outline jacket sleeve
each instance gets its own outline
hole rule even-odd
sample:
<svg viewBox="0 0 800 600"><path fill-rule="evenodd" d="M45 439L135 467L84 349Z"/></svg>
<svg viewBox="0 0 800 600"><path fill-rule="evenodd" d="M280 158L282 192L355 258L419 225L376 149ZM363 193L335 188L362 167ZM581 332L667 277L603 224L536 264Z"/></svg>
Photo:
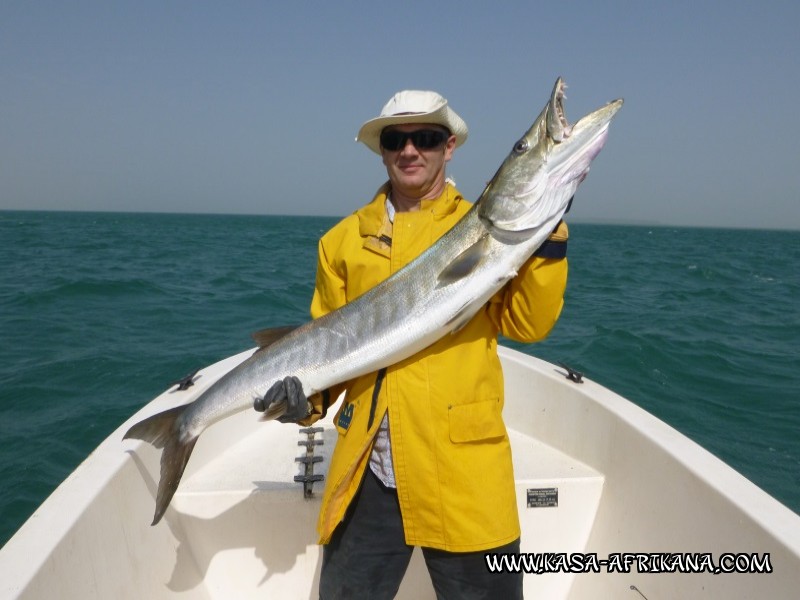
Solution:
<svg viewBox="0 0 800 600"><path fill-rule="evenodd" d="M549 252L542 256L536 254L523 264L517 276L491 299L487 307L491 319L500 332L505 336L524 343L539 341L547 336L555 324L562 310L564 294L566 287L568 267L566 257L550 258L554 253ZM568 234L566 225L562 223L550 237L549 244L566 244Z"/></svg>
<svg viewBox="0 0 800 600"><path fill-rule="evenodd" d="M345 281L343 276L337 273L328 255L323 238L319 243L318 250L318 261L315 285L310 311L313 319L318 318L346 304ZM297 422L307 427L325 416L331 403L335 402L346 387L346 383L341 383L327 390L313 395L308 399L312 406L312 413L304 419Z"/></svg>
<svg viewBox="0 0 800 600"><path fill-rule="evenodd" d="M344 275L337 272L334 267L331 260L323 238L318 245L318 260L315 287L310 310L312 319L316 319L343 306L346 302L346 283Z"/></svg>

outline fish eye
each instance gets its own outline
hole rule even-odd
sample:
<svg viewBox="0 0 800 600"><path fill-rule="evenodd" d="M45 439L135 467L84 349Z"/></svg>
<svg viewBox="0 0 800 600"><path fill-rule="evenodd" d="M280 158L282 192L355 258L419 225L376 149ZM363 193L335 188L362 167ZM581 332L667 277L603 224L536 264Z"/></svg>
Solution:
<svg viewBox="0 0 800 600"><path fill-rule="evenodd" d="M523 138L517 142L514 146L513 151L518 154L521 154L528 150L529 145L527 141Z"/></svg>

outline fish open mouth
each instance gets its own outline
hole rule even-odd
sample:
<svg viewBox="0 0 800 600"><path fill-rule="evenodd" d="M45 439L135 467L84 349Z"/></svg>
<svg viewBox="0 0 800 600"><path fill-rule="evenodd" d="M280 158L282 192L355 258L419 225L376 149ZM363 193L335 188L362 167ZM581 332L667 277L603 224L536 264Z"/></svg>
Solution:
<svg viewBox="0 0 800 600"><path fill-rule="evenodd" d="M572 127L568 122L564 108L564 101L566 98L565 91L567 87L563 79L559 77L556 82L552 93L548 115L547 126L549 136L556 142L560 142L571 135Z"/></svg>

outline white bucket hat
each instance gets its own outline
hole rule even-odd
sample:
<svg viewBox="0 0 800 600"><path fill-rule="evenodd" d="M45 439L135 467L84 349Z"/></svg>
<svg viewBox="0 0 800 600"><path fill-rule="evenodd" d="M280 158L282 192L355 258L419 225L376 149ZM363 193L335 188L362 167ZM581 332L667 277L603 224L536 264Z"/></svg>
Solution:
<svg viewBox="0 0 800 600"><path fill-rule="evenodd" d="M422 123L440 125L448 129L456 138L456 148L464 143L468 135L468 128L465 122L448 105L447 100L437 93L431 91L405 90L395 94L384 106L379 116L364 123L357 134L356 141L361 141L375 153L380 154L380 135L383 129L389 125Z"/></svg>

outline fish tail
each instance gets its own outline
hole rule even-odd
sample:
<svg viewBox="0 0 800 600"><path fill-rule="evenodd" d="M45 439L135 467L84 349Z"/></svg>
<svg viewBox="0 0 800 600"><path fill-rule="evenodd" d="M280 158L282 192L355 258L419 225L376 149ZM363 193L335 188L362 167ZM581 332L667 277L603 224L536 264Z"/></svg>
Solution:
<svg viewBox="0 0 800 600"><path fill-rule="evenodd" d="M157 448L163 449L161 459L161 471L156 500L156 507L152 525L156 525L162 517L174 495L197 440L197 435L184 440L176 422L188 405L183 405L162 412L147 418L131 427L125 435L123 439L133 438L149 442Z"/></svg>

